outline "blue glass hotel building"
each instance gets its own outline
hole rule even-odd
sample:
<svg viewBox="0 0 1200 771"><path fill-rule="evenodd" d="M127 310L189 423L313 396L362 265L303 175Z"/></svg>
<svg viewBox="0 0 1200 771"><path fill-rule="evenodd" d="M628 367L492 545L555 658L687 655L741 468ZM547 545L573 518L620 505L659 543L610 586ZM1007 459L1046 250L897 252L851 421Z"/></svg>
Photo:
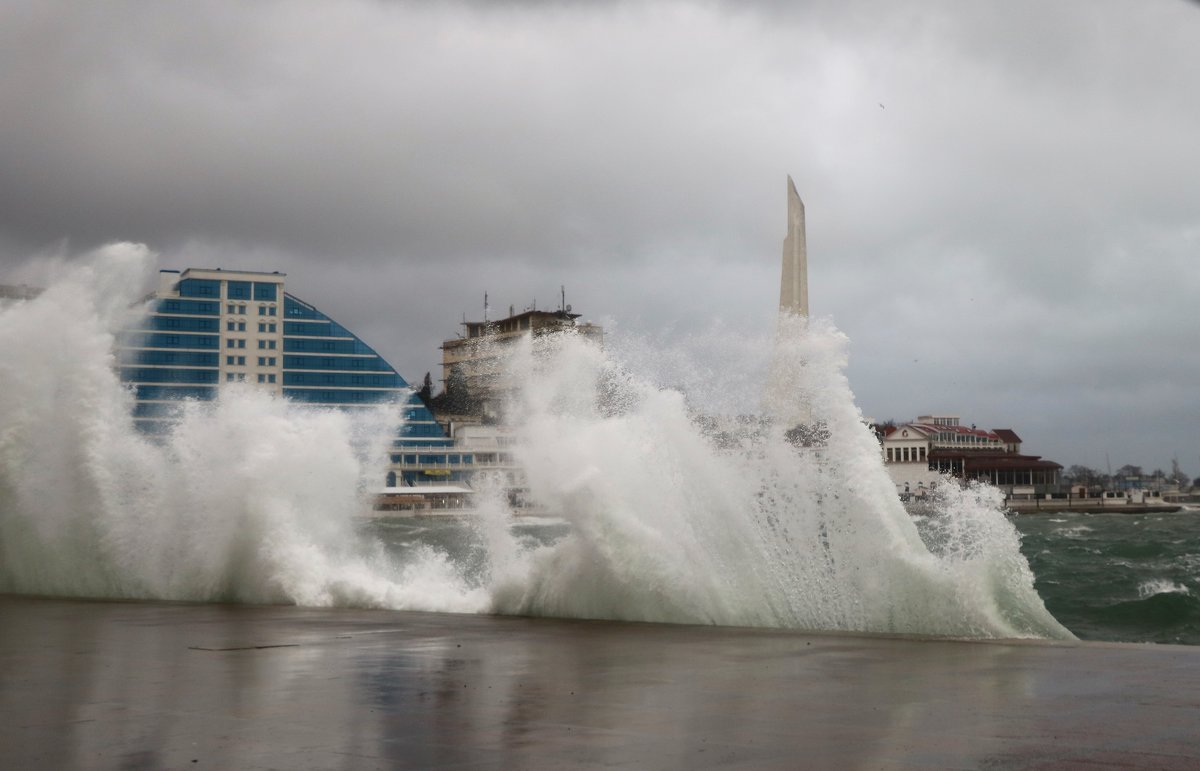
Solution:
<svg viewBox="0 0 1200 771"><path fill-rule="evenodd" d="M417 395L392 366L363 341L310 304L284 292L284 274L200 269L160 272L159 289L147 298L146 314L118 337L117 358L120 378L136 390L135 422L148 434L167 431L182 399L213 400L225 384L244 383L268 390L296 403L351 410L388 401L404 405L405 421L394 441L386 483L388 487L464 480L472 466L472 455L458 451Z"/></svg>

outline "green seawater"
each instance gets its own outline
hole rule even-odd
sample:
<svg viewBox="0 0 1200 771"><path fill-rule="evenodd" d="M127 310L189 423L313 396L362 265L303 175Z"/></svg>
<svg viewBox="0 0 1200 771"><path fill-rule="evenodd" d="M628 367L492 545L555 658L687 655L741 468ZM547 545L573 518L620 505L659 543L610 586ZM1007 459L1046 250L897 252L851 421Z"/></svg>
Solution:
<svg viewBox="0 0 1200 771"><path fill-rule="evenodd" d="M1050 612L1081 639L1092 640L1200 645L1200 512L1186 510L1169 514L1025 514L1011 516L1022 537L1022 550L1035 576L1035 586Z"/></svg>
<svg viewBox="0 0 1200 771"><path fill-rule="evenodd" d="M1010 518L1022 536L1021 548L1035 576L1035 586L1050 612L1082 640L1200 645L1200 512L1184 511L1171 514L1022 514ZM418 547L431 547L447 555L470 576L486 570L487 557L484 543L467 520L451 518L374 519L364 528L402 562ZM571 530L567 524L514 525L513 531L528 548L557 541Z"/></svg>

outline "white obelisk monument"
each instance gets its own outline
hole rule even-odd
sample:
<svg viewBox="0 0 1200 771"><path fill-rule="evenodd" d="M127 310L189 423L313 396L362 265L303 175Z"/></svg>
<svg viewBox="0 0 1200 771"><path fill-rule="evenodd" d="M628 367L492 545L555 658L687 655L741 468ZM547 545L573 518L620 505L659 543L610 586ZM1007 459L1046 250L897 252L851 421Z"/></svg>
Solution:
<svg viewBox="0 0 1200 771"><path fill-rule="evenodd" d="M806 238L805 231L805 209L790 175L787 179L788 225L783 247L779 313L776 344L768 379L764 405L767 414L786 427L812 424L811 396L804 391L806 382L802 346L797 345L797 336L805 334L809 312Z"/></svg>
<svg viewBox="0 0 1200 771"><path fill-rule="evenodd" d="M788 226L783 248L780 300L780 311L805 317L809 316L807 260L804 205L796 190L792 178L787 176Z"/></svg>

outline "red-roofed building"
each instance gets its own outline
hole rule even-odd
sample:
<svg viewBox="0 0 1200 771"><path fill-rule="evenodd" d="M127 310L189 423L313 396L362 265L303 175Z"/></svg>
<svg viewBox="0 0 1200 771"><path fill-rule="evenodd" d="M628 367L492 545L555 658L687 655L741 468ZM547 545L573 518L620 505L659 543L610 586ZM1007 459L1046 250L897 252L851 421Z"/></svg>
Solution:
<svg viewBox="0 0 1200 771"><path fill-rule="evenodd" d="M886 429L881 439L884 461L900 492L918 496L944 474L959 478L986 481L1012 495L1057 492L1062 465L1037 456L1021 454L1021 438L1011 429L987 430L961 424L958 416L924 415L911 422Z"/></svg>

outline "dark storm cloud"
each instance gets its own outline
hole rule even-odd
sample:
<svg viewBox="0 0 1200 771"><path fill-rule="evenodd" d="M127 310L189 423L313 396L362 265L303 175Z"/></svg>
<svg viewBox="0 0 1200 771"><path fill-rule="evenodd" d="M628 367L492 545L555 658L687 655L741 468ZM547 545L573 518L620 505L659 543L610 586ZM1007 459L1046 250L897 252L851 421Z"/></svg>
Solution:
<svg viewBox="0 0 1200 771"><path fill-rule="evenodd" d="M182 234L222 236L309 252L393 253L399 248L429 257L514 256L580 242L623 258L655 230L678 229L719 206L712 174L727 178L734 167L724 148L747 131L709 103L729 89L711 88L727 73L717 17L694 13L697 39L663 43L662 26L690 19L689 9L651 13L647 28L629 27L605 45L594 26L619 24L615 9L478 14L458 5L429 10L390 5L259 5L251 9L208 3L199 9L119 13L34 6L7 28L6 65L28 64L5 88L5 102L23 105L3 129L3 176L24 182L5 189L6 224L32 239L58 237L67 222L74 237L91 241L112 238L116 229L132 229L163 242ZM690 187L691 198L660 194L670 187Z"/></svg>
<svg viewBox="0 0 1200 771"><path fill-rule="evenodd" d="M283 270L292 290L358 331L415 381L436 366L438 341L453 334L464 313L477 319L486 290L495 309L552 304L562 283L577 309L634 333L704 327L716 316L755 335L769 334L783 228L783 174L791 173L807 202L813 312L832 315L853 339L850 377L864 411L882 419L938 410L1019 430L1031 448L1071 464L1099 445L1146 466L1165 465L1173 454L1200 471L1191 388L1200 369L1194 309L1198 293L1200 114L1199 12L1194 4L1095 2L967 4L947 0L900 5L880 2L635 3L0 3L0 254L7 274L18 275L33 255L76 253L108 240L142 240L163 254L164 265Z"/></svg>

